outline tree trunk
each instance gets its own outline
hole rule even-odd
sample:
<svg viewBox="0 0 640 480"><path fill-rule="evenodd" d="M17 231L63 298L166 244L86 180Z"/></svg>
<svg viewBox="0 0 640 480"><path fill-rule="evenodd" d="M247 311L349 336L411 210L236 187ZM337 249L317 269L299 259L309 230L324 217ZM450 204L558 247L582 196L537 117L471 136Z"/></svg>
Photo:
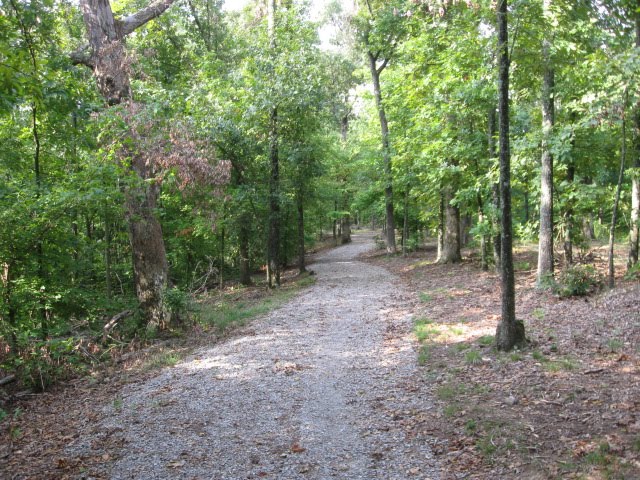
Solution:
<svg viewBox="0 0 640 480"><path fill-rule="evenodd" d="M629 245L628 268L632 267L638 263L638 259L640 232L640 132L640 106L636 105L633 118L634 122L633 147L633 152L634 158L633 165L635 169L632 179L631 206L631 216L630 220L631 224L629 238ZM636 48L640 49L640 0L637 0L635 14L635 44Z"/></svg>
<svg viewBox="0 0 640 480"><path fill-rule="evenodd" d="M452 187L448 186L443 189L444 225L442 248L442 253L439 259L439 263L456 263L461 260L460 247L460 238L459 234L460 228L460 220L459 209L451 204L453 197L453 191Z"/></svg>
<svg viewBox="0 0 640 480"><path fill-rule="evenodd" d="M385 196L386 228L387 252L391 254L396 252L395 229L392 180L392 164L390 148L388 123L382 99L380 80L380 74L381 70L376 65L377 60L375 56L368 52L371 74L374 87L374 93L376 104L378 110L382 141L382 148L384 168L385 186L384 190Z"/></svg>
<svg viewBox="0 0 640 480"><path fill-rule="evenodd" d="M141 181L139 186L128 188L126 194L126 216L129 226L129 236L133 259L134 279L136 294L148 328L152 330L157 328L162 330L169 326L170 314L164 303L164 293L168 284L168 265L161 227L159 222L155 215L159 193L159 184L150 182L145 184ZM140 179L150 179L155 176L149 172L150 168L139 155L135 155L132 160L132 169Z"/></svg>
<svg viewBox="0 0 640 480"><path fill-rule="evenodd" d="M302 191L296 192L297 216L297 227L298 249L298 268L300 274L306 272L305 259L305 245L304 222L304 205Z"/></svg>
<svg viewBox="0 0 640 480"><path fill-rule="evenodd" d="M553 159L550 149L550 137L552 133L554 124L554 72L551 62L551 43L545 36L542 49L544 75L542 89L542 131L543 135L542 144L541 173L540 222L537 281L538 287L542 286L546 278L553 275L554 269L553 236ZM550 4L550 0L544 0L543 11L548 14Z"/></svg>
<svg viewBox="0 0 640 480"><path fill-rule="evenodd" d="M499 132L500 154L500 192L502 209L501 222L501 281L502 315L496 331L496 345L499 350L507 351L520 344L524 343L525 339L524 324L515 318L515 288L512 252L511 192L510 179L509 120L509 56L507 25L507 0L498 0L498 29L499 73L498 83L499 101Z"/></svg>
<svg viewBox="0 0 640 480"><path fill-rule="evenodd" d="M407 251L408 233L409 228L408 225L408 215L409 193L409 187L405 188L404 203L403 227L402 244L402 255L407 257L408 249Z"/></svg>
<svg viewBox="0 0 640 480"><path fill-rule="evenodd" d="M492 186L492 201L494 213L492 220L494 234L492 240L494 265L496 272L500 272L501 239L499 214L501 206L500 201L500 196L499 183L494 183ZM496 110L492 107L489 112L488 119L488 148L489 158L492 160L497 158L495 141L496 131Z"/></svg>
<svg viewBox="0 0 640 480"><path fill-rule="evenodd" d="M341 244L346 244L351 242L351 219L349 215L346 216L341 219Z"/></svg>
<svg viewBox="0 0 640 480"><path fill-rule="evenodd" d="M270 150L271 169L269 189L269 223L268 246L268 261L267 270L268 284L270 288L280 284L280 210L279 187L279 167L278 134L277 128L278 122L277 109L273 108L271 115Z"/></svg>
<svg viewBox="0 0 640 480"><path fill-rule="evenodd" d="M11 349L11 353L15 354L18 346L17 341L16 329L17 325L17 310L13 296L13 270L12 263L1 263L0 280L2 284L3 301L6 306L7 312L6 322L10 328L7 340ZM4 320L4 316L0 312L0 319Z"/></svg>
<svg viewBox="0 0 640 480"><path fill-rule="evenodd" d="M165 307L163 299L168 280L168 266L160 223L154 214L159 192L159 185L153 181L156 172L141 155L132 155L130 169L139 179L138 185L127 189L126 196L127 219L129 223L129 234L132 251L134 276L137 297L148 327L153 328L165 328L170 320L168 311ZM116 22L114 18L109 0L81 0L80 5L89 40L91 54L89 58L77 60L92 67L100 92L108 105L132 102L127 56L124 47L125 36L164 12L174 0L160 0L134 14Z"/></svg>
<svg viewBox="0 0 640 480"><path fill-rule="evenodd" d="M269 139L270 143L270 164L271 166L269 188L269 219L267 276L268 286L272 288L280 285L280 270L281 266L280 249L280 207L279 150L278 115L277 107L273 106L271 110ZM270 42L270 49L275 57L276 39L276 31L275 33L277 9L276 0L268 0L268 31Z"/></svg>
<svg viewBox="0 0 640 480"><path fill-rule="evenodd" d="M615 282L614 252L615 236L615 229L617 221L617 215L623 180L625 164L626 162L626 124L625 113L628 96L627 92L625 91L622 116L622 140L620 166L617 186L612 213L609 238L608 253L608 287L613 289Z"/></svg>
<svg viewBox="0 0 640 480"><path fill-rule="evenodd" d="M349 114L346 114L342 116L341 121L341 137L343 142L347 141L349 126Z"/></svg>
<svg viewBox="0 0 640 480"><path fill-rule="evenodd" d="M437 247L437 254L436 263L442 263L443 254L444 250L444 233L445 225L444 218L445 216L444 209L445 211L444 204L445 201L443 192L441 189L439 196L440 197L438 215Z"/></svg>
<svg viewBox="0 0 640 480"><path fill-rule="evenodd" d="M572 236L573 224L573 206L569 200L564 215L564 232L563 247L566 267L573 264L573 240ZM568 185L571 186L575 178L575 163L570 159L567 166L567 171L566 180Z"/></svg>
<svg viewBox="0 0 640 480"><path fill-rule="evenodd" d="M249 240L250 234L248 224L248 219L244 216L239 228L239 265L240 283L243 285L248 286L252 285L249 252Z"/></svg>
<svg viewBox="0 0 640 480"><path fill-rule="evenodd" d="M480 253L481 251L481 269L484 271L488 271L488 262L487 255L488 257L487 239L487 235L485 234L483 228L483 232L481 236ZM478 212L478 224L483 225L485 221L483 201L480 191L479 190L477 194Z"/></svg>
<svg viewBox="0 0 640 480"><path fill-rule="evenodd" d="M105 204L104 222L105 224L105 248L104 252L105 264L105 275L106 295L109 300L112 298L112 274L111 270L112 264L112 257L111 253L112 243L112 233L111 224L107 208Z"/></svg>

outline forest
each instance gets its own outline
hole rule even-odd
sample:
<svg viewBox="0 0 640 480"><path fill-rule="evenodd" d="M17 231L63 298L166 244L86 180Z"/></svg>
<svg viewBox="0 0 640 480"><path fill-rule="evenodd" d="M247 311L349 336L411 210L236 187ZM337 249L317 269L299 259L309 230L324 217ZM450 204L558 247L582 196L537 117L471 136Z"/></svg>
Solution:
<svg viewBox="0 0 640 480"><path fill-rule="evenodd" d="M637 283L639 279L640 147L640 0L339 0L323 1L283 0L0 0L0 408L0 422L12 422L14 393L47 391L152 345L209 331L219 332L282 305L321 280L308 267L315 253L351 243L357 235L374 235L377 253L370 259L411 284L410 271L424 267L426 254L442 280L465 271L464 285L447 285L461 291L480 281L498 295L488 331L479 339L496 355L514 355L548 346L552 355L560 342L541 325L543 310L528 305L520 293L524 271L531 291L550 302L564 301L567 319L589 317L581 303L624 293L634 339L638 333ZM605 348L631 364L631 384L637 385L637 345L622 330ZM597 466L612 475L574 478L625 478L625 467L637 472L640 434L635 434L633 461ZM417 319L412 329L420 343L434 336L430 322ZM413 292L424 305L445 285L433 279L432 293ZM421 365L439 356L424 343L418 361ZM592 376L606 367L592 366L585 371ZM467 359L467 364L483 364L481 356Z"/></svg>

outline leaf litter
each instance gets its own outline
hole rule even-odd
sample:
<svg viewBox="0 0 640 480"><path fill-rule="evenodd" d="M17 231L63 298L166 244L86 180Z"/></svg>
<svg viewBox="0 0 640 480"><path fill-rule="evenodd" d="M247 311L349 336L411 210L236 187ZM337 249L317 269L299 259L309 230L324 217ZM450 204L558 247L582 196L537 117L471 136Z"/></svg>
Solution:
<svg viewBox="0 0 640 480"><path fill-rule="evenodd" d="M421 382L428 385L437 407L434 412L423 412L423 422L414 426L418 432L432 434L434 451L441 461L444 479L545 479L549 478L618 479L640 478L640 387L638 346L640 339L640 284L618 278L616 289L585 297L561 299L535 287L535 270L516 271L516 316L525 322L529 346L521 351L500 354L492 346L500 311L499 277L494 272L481 272L478 259L469 255L458 265L437 265L434 246L407 257L389 257L379 252L370 254L368 261L389 269L403 279L413 293L412 302L416 336L422 341L419 357L423 372ZM524 248L515 253L516 265L535 265L535 250Z"/></svg>

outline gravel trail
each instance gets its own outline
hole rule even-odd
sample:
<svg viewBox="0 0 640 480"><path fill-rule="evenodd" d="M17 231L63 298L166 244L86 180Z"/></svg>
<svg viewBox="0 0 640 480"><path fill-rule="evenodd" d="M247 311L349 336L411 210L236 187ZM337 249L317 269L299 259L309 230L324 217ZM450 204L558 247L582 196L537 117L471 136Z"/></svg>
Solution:
<svg viewBox="0 0 640 480"><path fill-rule="evenodd" d="M354 235L354 242L321 254L310 268L317 273L317 283L289 303L245 327L240 334L220 344L199 351L175 367L165 369L152 379L125 387L122 404L108 407L112 410L102 431L116 432L122 439L121 455L112 463L111 479L218 479L223 480L266 479L345 479L352 480L439 479L438 469L425 436L414 432L412 418L431 409L428 398L420 394L415 348L411 335L411 317L403 307L408 299L397 279L386 270L357 261L356 256L374 247L371 234Z"/></svg>

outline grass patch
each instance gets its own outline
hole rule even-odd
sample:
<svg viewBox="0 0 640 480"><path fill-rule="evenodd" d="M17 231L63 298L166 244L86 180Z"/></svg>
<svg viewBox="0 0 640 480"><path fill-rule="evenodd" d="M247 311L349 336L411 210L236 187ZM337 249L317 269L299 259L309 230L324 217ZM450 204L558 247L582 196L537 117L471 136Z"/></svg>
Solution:
<svg viewBox="0 0 640 480"><path fill-rule="evenodd" d="M429 346L427 345L422 345L419 351L418 358L418 364L422 366L426 365L429 362L431 358L431 351Z"/></svg>
<svg viewBox="0 0 640 480"><path fill-rule="evenodd" d="M166 367L172 367L176 365L182 358L180 354L174 351L167 352L162 352L152 355L144 364L144 370L151 370L158 369Z"/></svg>
<svg viewBox="0 0 640 480"><path fill-rule="evenodd" d="M239 327L245 325L247 321L261 315L265 314L289 301L302 289L312 285L316 282L316 277L310 275L301 277L291 284L272 290L263 290L257 298L245 299L246 289L240 289L222 294L208 301L202 302L196 308L196 320L206 327L213 328L218 331L224 332L231 328Z"/></svg>
<svg viewBox="0 0 640 480"><path fill-rule="evenodd" d="M465 430L468 435L470 435L476 432L477 428L477 422L473 419L469 419L465 424Z"/></svg>
<svg viewBox="0 0 640 480"><path fill-rule="evenodd" d="M476 447L481 454L486 457L491 457L497 450L497 446L493 441L493 436L489 435L476 440Z"/></svg>
<svg viewBox="0 0 640 480"><path fill-rule="evenodd" d="M455 403L453 403L444 407L443 412L443 413L447 418L451 418L456 416L460 411L460 406Z"/></svg>
<svg viewBox="0 0 640 480"><path fill-rule="evenodd" d="M454 345L453 347L456 351L460 352L468 350L472 346L467 343L465 343L461 342Z"/></svg>
<svg viewBox="0 0 640 480"><path fill-rule="evenodd" d="M432 301L433 299L432 295L426 292L420 292L418 295L420 301L424 303L427 303Z"/></svg>
<svg viewBox="0 0 640 480"><path fill-rule="evenodd" d="M610 462L609 454L610 452L610 445L606 442L600 444L596 450L587 454L585 457L585 462L592 465L607 466Z"/></svg>
<svg viewBox="0 0 640 480"><path fill-rule="evenodd" d="M522 360L523 359L523 355L519 352L514 352L509 354L509 360L513 362L517 362Z"/></svg>
<svg viewBox="0 0 640 480"><path fill-rule="evenodd" d="M532 358L535 360L543 363L548 361L548 359L544 354L537 350L532 352Z"/></svg>
<svg viewBox="0 0 640 480"><path fill-rule="evenodd" d="M478 344L482 346L489 347L494 345L495 341L495 336L491 335L485 335L479 338L478 339Z"/></svg>
<svg viewBox="0 0 640 480"><path fill-rule="evenodd" d="M482 357L480 353L476 350L470 350L472 351L468 351L465 355L465 363L466 363L470 365L478 365L482 363Z"/></svg>
<svg viewBox="0 0 640 480"><path fill-rule="evenodd" d="M539 320L543 320L545 316L545 314L544 310L540 308L537 308L533 310L532 314L535 318Z"/></svg>
<svg viewBox="0 0 640 480"><path fill-rule="evenodd" d="M453 382L449 382L439 386L436 390L435 394L437 398L443 401L447 401L452 400L464 394L465 388L463 384Z"/></svg>
<svg viewBox="0 0 640 480"><path fill-rule="evenodd" d="M545 369L550 372L569 371L573 371L577 369L577 365L576 361L570 358L564 357L566 358L561 358L557 360L552 360L545 363Z"/></svg>
<svg viewBox="0 0 640 480"><path fill-rule="evenodd" d="M464 334L464 329L459 327L451 326L448 327L450 332L457 336L460 336Z"/></svg>
<svg viewBox="0 0 640 480"><path fill-rule="evenodd" d="M440 334L440 329L433 325L433 320L428 319L424 318L420 318L415 321L414 329L414 333L419 342L423 342L432 337Z"/></svg>
<svg viewBox="0 0 640 480"><path fill-rule="evenodd" d="M609 350L613 353L617 353L621 350L624 345L624 342L617 338L609 338L607 342L607 346Z"/></svg>
<svg viewBox="0 0 640 480"><path fill-rule="evenodd" d="M517 271L527 271L531 270L531 263L527 261L518 261L514 262L514 269Z"/></svg>

